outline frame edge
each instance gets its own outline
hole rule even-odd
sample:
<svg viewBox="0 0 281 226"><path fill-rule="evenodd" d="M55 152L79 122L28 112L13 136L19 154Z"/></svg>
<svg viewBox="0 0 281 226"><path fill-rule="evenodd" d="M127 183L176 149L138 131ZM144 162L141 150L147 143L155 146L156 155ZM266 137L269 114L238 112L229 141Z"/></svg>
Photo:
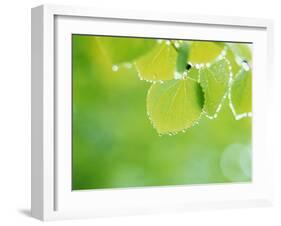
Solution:
<svg viewBox="0 0 281 226"><path fill-rule="evenodd" d="M44 39L43 28L43 6L39 6L35 8L32 8L31 13L31 81L31 215L38 219L43 220L43 215L44 210L43 205L43 195L44 191L43 186L44 186L43 167L44 163L43 158L43 66L43 45Z"/></svg>

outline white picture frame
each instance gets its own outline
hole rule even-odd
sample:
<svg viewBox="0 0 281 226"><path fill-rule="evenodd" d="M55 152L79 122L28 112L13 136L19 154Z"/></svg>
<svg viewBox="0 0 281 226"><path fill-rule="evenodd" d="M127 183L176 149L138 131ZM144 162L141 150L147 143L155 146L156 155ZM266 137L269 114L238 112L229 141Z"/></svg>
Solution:
<svg viewBox="0 0 281 226"><path fill-rule="evenodd" d="M273 201L272 157L273 151L266 139L259 139L270 136L272 124L267 123L268 113L272 108L272 104L269 100L272 92L273 74L271 68L273 68L273 24L271 20L249 18L171 14L156 14L152 12L126 12L111 10L102 10L79 7L44 5L32 9L32 187L31 213L33 217L43 220L49 220L135 214L171 211L183 211L191 209L199 209L260 206L271 205ZM70 149L71 139L69 135L71 130L70 123L70 109L69 94L71 90L71 71L69 65L71 64L70 39L72 33L125 35L129 36L168 37L199 39L217 40L250 41L256 44L253 52L255 60L253 64L257 79L253 81L253 176L253 181L249 184L236 184L177 186L96 190L76 192L71 191L71 154ZM178 27L191 30L188 37L179 31Z"/></svg>

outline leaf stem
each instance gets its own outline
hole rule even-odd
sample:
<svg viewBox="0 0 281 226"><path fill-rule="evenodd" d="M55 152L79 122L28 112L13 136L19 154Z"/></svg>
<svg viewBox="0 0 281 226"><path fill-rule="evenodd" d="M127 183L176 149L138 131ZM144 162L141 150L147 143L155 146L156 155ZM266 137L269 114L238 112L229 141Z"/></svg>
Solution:
<svg viewBox="0 0 281 226"><path fill-rule="evenodd" d="M174 49L178 52L178 49L175 44L173 40L170 40L170 42L171 42Z"/></svg>

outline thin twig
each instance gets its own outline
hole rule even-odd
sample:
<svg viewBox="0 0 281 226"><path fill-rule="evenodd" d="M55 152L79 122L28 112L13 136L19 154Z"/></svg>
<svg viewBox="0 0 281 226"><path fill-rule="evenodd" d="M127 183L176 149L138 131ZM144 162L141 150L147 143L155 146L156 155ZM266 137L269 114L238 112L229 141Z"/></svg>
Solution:
<svg viewBox="0 0 281 226"><path fill-rule="evenodd" d="M175 44L174 41L169 41L171 42L174 49L178 52L178 49Z"/></svg>

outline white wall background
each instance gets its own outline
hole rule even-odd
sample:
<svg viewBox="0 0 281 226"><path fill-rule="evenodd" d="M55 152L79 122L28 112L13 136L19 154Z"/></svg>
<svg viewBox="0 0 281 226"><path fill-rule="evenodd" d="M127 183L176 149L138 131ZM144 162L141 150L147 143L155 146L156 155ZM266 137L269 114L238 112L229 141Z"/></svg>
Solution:
<svg viewBox="0 0 281 226"><path fill-rule="evenodd" d="M30 200L30 71L30 8L43 3L53 3L47 0L43 1L27 0L9 0L1 2L0 23L0 74L1 78L0 87L0 149L1 153L0 162L0 224L5 226L14 225L29 226L43 224L29 216ZM200 0L164 0L160 1L144 0L82 0L78 1L70 0L58 0L53 2L59 4L88 6L100 8L129 9L144 11L159 11L164 12L201 14L242 16L271 18L275 20L275 92L276 110L271 113L273 117L280 117L281 89L280 69L281 59L281 39L281 17L279 1L275 0L263 0L255 1L235 0L231 1L221 0L204 1ZM49 225L112 225L116 226L147 225L226 225L230 226L235 225L267 225L272 226L281 225L281 150L277 150L275 154L275 186L276 202L274 207L264 208L187 212L185 213L107 218L89 220L50 222ZM280 139L280 127L279 120L275 132L275 138Z"/></svg>

